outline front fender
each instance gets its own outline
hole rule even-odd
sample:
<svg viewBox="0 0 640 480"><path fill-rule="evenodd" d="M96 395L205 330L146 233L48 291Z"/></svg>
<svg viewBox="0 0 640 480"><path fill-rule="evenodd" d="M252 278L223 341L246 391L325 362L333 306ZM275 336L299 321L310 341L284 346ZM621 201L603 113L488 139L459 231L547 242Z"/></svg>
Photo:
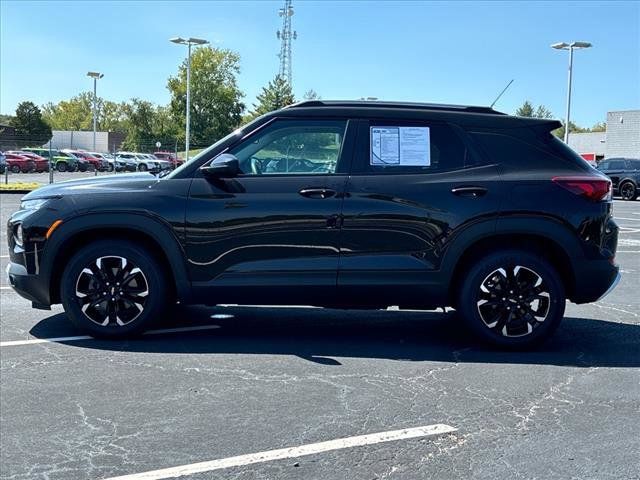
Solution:
<svg viewBox="0 0 640 480"><path fill-rule="evenodd" d="M59 269L64 258L74 252L69 252L61 257L58 252L64 252L65 244L75 244L74 239L96 230L125 234L127 231L139 233L151 238L155 244L146 245L147 248L154 249L159 248L160 252L155 253L164 255L172 271L175 282L176 292L180 301L187 301L190 295L190 283L185 262L185 254L174 227L158 217L148 213L101 212L99 213L86 213L65 221L60 226L46 242L42 251L39 275L48 280L48 284L60 274Z"/></svg>

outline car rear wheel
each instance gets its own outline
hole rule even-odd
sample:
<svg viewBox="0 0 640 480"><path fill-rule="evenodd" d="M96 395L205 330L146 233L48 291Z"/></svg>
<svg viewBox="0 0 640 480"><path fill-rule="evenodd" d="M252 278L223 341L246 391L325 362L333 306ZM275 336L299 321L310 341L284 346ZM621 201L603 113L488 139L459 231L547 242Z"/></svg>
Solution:
<svg viewBox="0 0 640 480"><path fill-rule="evenodd" d="M147 165L143 164L140 164L138 168L139 171L146 171L148 170Z"/></svg>
<svg viewBox="0 0 640 480"><path fill-rule="evenodd" d="M635 200L638 196L638 192L636 187L631 181L627 181L620 185L620 191L621 197L625 200Z"/></svg>
<svg viewBox="0 0 640 480"><path fill-rule="evenodd" d="M511 250L503 252L496 252L479 259L470 269L464 279L457 300L458 311L471 329L484 341L496 346L508 348L526 348L540 344L555 331L563 317L566 299L563 285L557 271L544 259L526 251Z"/></svg>
<svg viewBox="0 0 640 480"><path fill-rule="evenodd" d="M21 169L20 168L18 165L12 165L11 167L11 171L14 173L20 173Z"/></svg>
<svg viewBox="0 0 640 480"><path fill-rule="evenodd" d="M56 165L56 169L60 172L66 172L68 168L66 162L58 162Z"/></svg>
<svg viewBox="0 0 640 480"><path fill-rule="evenodd" d="M161 268L156 260L135 244L130 242L118 240L114 241L100 241L83 248L74 255L63 273L61 284L61 295L63 306L70 320L77 326L94 336L112 338L128 336L142 332L153 321L160 317L167 307L166 282Z"/></svg>
<svg viewBox="0 0 640 480"><path fill-rule="evenodd" d="M107 171L109 172L113 172L114 170L114 166L113 164L109 164L107 167Z"/></svg>

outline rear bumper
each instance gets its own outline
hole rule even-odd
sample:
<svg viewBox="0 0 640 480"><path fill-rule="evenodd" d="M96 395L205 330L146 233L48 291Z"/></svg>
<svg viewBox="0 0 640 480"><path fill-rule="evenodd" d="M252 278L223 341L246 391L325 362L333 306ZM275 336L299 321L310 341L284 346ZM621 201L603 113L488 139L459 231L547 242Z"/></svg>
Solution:
<svg viewBox="0 0 640 480"><path fill-rule="evenodd" d="M608 260L589 260L581 263L575 274L575 288L572 297L570 300L578 304L594 302L599 300L610 293L618 283L621 277L618 265L613 264Z"/></svg>

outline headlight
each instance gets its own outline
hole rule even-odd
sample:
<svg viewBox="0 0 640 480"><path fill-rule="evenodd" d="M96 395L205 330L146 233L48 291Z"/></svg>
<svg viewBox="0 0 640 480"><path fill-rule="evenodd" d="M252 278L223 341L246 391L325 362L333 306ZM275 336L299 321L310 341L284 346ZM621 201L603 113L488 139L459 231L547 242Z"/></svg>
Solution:
<svg viewBox="0 0 640 480"><path fill-rule="evenodd" d="M21 247L23 246L24 239L23 238L23 232L22 223L20 223L15 227L14 234L14 239L17 245Z"/></svg>
<svg viewBox="0 0 640 480"><path fill-rule="evenodd" d="M49 199L35 199L33 200L26 200L21 202L21 210L36 210L42 207Z"/></svg>

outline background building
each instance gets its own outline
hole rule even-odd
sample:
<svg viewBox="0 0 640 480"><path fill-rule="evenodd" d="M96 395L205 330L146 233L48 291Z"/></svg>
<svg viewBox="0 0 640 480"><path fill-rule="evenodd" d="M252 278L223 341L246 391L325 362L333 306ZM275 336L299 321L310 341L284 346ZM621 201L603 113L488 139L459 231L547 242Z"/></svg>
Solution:
<svg viewBox="0 0 640 480"><path fill-rule="evenodd" d="M569 145L586 159L598 161L604 158L619 157L640 158L640 110L628 110L607 112L606 132L570 133L569 138Z"/></svg>
<svg viewBox="0 0 640 480"><path fill-rule="evenodd" d="M68 148L72 149L93 150L93 131L64 131L52 130L51 148L60 149ZM118 132L96 132L96 145L95 150L99 152L111 152L119 150L125 135ZM44 146L49 147L49 142Z"/></svg>

